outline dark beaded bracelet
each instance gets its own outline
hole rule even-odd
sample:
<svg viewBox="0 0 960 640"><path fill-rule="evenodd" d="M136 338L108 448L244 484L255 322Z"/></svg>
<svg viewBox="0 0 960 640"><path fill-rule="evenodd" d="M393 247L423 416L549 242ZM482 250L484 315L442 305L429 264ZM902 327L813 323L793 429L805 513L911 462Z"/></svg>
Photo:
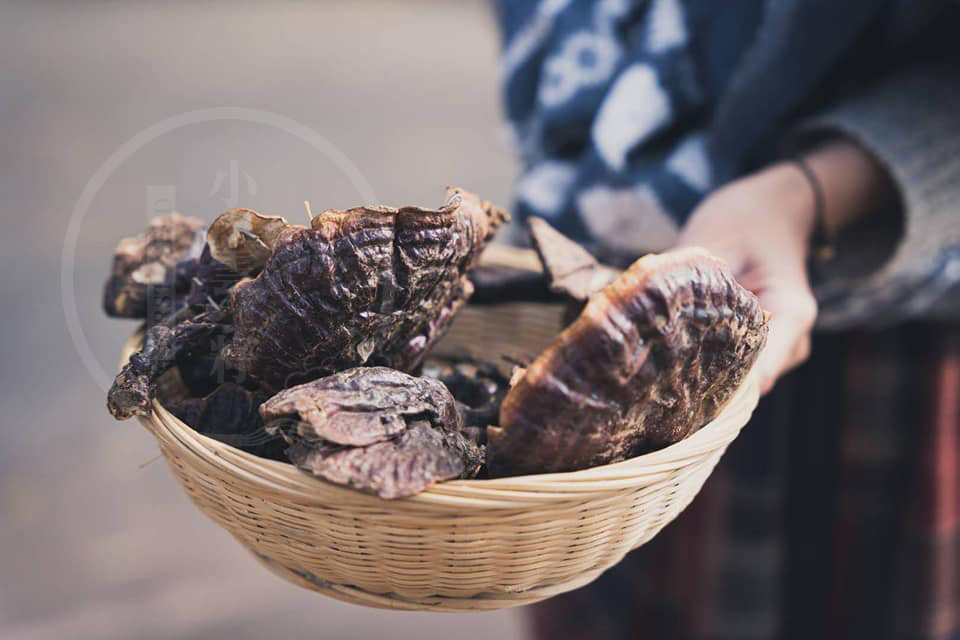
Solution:
<svg viewBox="0 0 960 640"><path fill-rule="evenodd" d="M835 241L826 224L826 202L822 186L818 177L802 156L794 156L792 161L805 177L810 186L814 201L814 225L811 236L812 256L817 262L827 262L835 256Z"/></svg>

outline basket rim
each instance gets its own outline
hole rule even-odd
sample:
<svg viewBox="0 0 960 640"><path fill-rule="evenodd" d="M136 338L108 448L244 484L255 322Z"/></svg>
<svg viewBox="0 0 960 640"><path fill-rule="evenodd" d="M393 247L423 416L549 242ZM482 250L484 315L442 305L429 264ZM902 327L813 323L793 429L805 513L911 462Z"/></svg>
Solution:
<svg viewBox="0 0 960 640"><path fill-rule="evenodd" d="M163 443L189 453L218 471L253 485L257 491L286 497L300 503L329 504L330 492L347 492L339 497L354 502L367 498L369 507L383 509L384 505L400 505L445 508L452 506L479 508L515 508L519 505L553 503L621 493L656 482L673 474L684 467L698 465L704 457L722 452L747 422L760 397L756 377L751 371L716 418L683 440L662 449L619 462L576 471L537 474L488 479L458 479L438 483L414 496L388 501L352 488L337 485L303 472L290 463L270 460L245 452L217 439L201 434L176 417L157 400L153 400L151 416L139 419ZM124 345L121 364L137 349L142 336L139 332L131 336Z"/></svg>

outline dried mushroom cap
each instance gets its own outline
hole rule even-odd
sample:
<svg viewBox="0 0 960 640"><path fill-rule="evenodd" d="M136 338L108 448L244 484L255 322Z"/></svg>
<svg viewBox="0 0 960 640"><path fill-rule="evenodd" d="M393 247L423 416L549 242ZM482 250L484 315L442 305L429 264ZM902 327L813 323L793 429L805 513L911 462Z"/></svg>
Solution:
<svg viewBox="0 0 960 640"><path fill-rule="evenodd" d="M146 332L141 350L133 354L117 376L107 395L108 410L118 420L126 419L135 415L148 416L151 412L151 403L156 390L155 383L160 376L175 365L178 354L193 349L202 350L223 337L225 329L225 315L222 311L205 312L197 315L188 307L152 327Z"/></svg>
<svg viewBox="0 0 960 640"><path fill-rule="evenodd" d="M417 378L392 369L377 367L359 367L283 391L261 405L260 411L269 433L281 433L291 445L288 454L290 461L303 470L331 481L374 493L386 499L413 495L438 481L475 474L482 462L482 451L460 432L461 423L452 395L440 381L424 378Z"/></svg>
<svg viewBox="0 0 960 640"><path fill-rule="evenodd" d="M147 318L153 288L163 286L169 289L162 291L164 298L169 299L173 293L185 293L188 283L178 283L175 269L179 261L198 255L203 244L205 224L202 220L175 213L154 218L145 232L135 236L122 239L115 249L110 276L104 287L103 305L107 315L134 318Z"/></svg>
<svg viewBox="0 0 960 640"><path fill-rule="evenodd" d="M532 242L540 260L552 291L568 296L576 300L585 301L592 295L614 281L621 273L617 270L599 263L585 248L558 232L543 219L538 217L530 217L527 223Z"/></svg>
<svg viewBox="0 0 960 640"><path fill-rule="evenodd" d="M207 241L213 258L234 271L246 273L261 268L272 254L282 231L289 228L306 228L296 225L292 225L284 218L277 216L265 216L249 209L237 208L223 213L214 220L207 233Z"/></svg>
<svg viewBox="0 0 960 640"><path fill-rule="evenodd" d="M255 455L274 460L285 461L285 443L281 437L267 432L258 410L266 395L261 392L250 390L234 383L225 383L204 397L163 397L158 390L157 397L171 413L198 432Z"/></svg>
<svg viewBox="0 0 960 640"><path fill-rule="evenodd" d="M482 444L485 440L485 426L497 423L500 406L509 386L508 380L496 365L469 355L429 356L421 368L421 376L441 381L450 392L456 401L457 409L465 429L469 427L476 436L475 440Z"/></svg>
<svg viewBox="0 0 960 640"><path fill-rule="evenodd" d="M281 391L262 405L259 412L267 423L280 419L297 418L297 435L311 441L320 439L339 445L362 446L384 441L406 430L408 421L413 418L422 419L448 430L460 430L460 421L453 397L441 382L426 378L418 378L385 367L366 367L352 369Z"/></svg>
<svg viewBox="0 0 960 640"><path fill-rule="evenodd" d="M525 371L505 398L501 408L499 427L488 427L487 463L491 476L575 470L618 461L677 442L715 417L744 379L766 339L767 319L755 296L738 284L723 262L701 249L683 249L668 253L648 256L637 261L616 281L592 297L576 322L562 332Z"/></svg>
<svg viewBox="0 0 960 640"><path fill-rule="evenodd" d="M313 218L311 228L289 227L281 230L261 274L236 284L230 293L235 329L234 340L223 349L225 361L259 380L266 388L279 389L359 365L384 365L407 371L414 369L428 349L444 332L473 290L467 275L507 214L461 189L449 189L446 204L439 209L371 207L324 211Z"/></svg>
<svg viewBox="0 0 960 640"><path fill-rule="evenodd" d="M427 421L417 421L395 438L360 448L344 448L297 442L287 451L291 462L299 468L332 482L373 493L384 499L393 499L412 496L439 481L475 475L483 461L482 450L458 432L447 432L433 428Z"/></svg>
<svg viewBox="0 0 960 640"><path fill-rule="evenodd" d="M213 258L208 244L203 250L200 255L190 266L189 278L191 285L185 301L188 306L201 307L205 305L220 305L226 302L230 289L239 281L247 276L221 263Z"/></svg>

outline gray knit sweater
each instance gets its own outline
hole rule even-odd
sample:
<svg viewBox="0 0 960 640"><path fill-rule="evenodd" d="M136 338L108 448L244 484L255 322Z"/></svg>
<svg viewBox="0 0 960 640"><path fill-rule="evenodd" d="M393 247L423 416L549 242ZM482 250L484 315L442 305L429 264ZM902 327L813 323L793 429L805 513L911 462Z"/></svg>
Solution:
<svg viewBox="0 0 960 640"><path fill-rule="evenodd" d="M919 66L894 74L861 93L839 103L801 128L803 132L839 133L857 141L886 167L899 190L901 219L879 214L844 235L837 260L826 268L816 290L821 309L819 322L822 327L841 327L858 324L885 324L909 318L924 317L933 319L960 318L960 74L954 69Z"/></svg>

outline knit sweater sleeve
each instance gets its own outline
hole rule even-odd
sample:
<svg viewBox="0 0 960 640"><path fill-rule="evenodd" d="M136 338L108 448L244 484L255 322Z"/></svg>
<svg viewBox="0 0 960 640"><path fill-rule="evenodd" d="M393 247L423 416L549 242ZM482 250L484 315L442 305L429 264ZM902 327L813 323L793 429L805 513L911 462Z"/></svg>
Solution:
<svg viewBox="0 0 960 640"><path fill-rule="evenodd" d="M824 268L815 287L820 307L820 327L831 328L890 323L911 319L960 318L960 76L950 69L914 68L902 71L867 90L832 107L801 125L792 137L795 142L811 136L842 135L858 143L888 171L899 193L899 212L895 215L869 216L863 224L844 235L835 263Z"/></svg>

